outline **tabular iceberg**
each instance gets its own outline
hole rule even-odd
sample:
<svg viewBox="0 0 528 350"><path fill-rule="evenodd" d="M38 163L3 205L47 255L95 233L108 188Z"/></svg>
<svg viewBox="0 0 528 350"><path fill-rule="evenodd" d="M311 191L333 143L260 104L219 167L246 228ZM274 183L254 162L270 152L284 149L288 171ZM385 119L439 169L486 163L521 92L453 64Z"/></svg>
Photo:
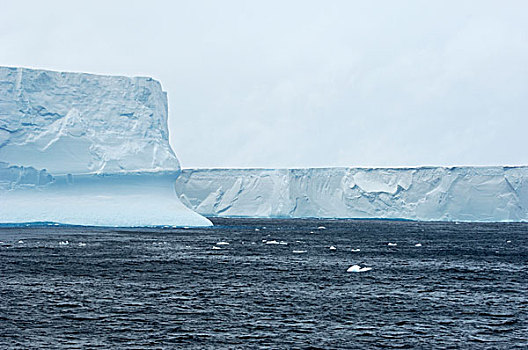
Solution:
<svg viewBox="0 0 528 350"><path fill-rule="evenodd" d="M435 221L528 221L528 167L423 167L419 168L323 168L301 169L185 169L177 180L176 190L184 204L205 216L260 217L286 217L351 218L378 218Z"/></svg>
<svg viewBox="0 0 528 350"><path fill-rule="evenodd" d="M168 142L167 115L167 97L159 82L150 78L138 77L134 78L58 72L20 68L0 67L0 223L53 222L68 224L114 226L140 226L161 225L184 226L210 226L210 221L181 204L174 192L174 181L181 172L179 163Z"/></svg>

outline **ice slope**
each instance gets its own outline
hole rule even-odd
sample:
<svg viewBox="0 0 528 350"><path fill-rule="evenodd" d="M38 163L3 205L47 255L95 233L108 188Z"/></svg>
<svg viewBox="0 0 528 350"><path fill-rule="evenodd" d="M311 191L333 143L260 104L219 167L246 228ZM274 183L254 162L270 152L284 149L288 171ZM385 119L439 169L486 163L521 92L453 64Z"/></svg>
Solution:
<svg viewBox="0 0 528 350"><path fill-rule="evenodd" d="M202 214L209 216L301 217L338 218L385 218L396 219L464 221L528 221L528 167L423 167L419 168L323 168L301 169L186 169L177 180L176 191L184 204Z"/></svg>
<svg viewBox="0 0 528 350"><path fill-rule="evenodd" d="M171 225L184 226L209 226L211 222L182 205L174 194L174 181L180 173L179 163L168 142L167 117L167 97L159 82L149 78L133 78L47 71L21 68L0 67L0 223L43 222L56 222L66 224L119 226Z"/></svg>

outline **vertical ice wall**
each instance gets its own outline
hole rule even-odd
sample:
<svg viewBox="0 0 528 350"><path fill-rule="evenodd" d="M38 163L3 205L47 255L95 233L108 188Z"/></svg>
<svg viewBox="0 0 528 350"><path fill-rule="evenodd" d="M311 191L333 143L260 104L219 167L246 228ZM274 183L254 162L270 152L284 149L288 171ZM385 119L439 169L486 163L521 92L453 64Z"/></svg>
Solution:
<svg viewBox="0 0 528 350"><path fill-rule="evenodd" d="M300 169L185 169L177 181L176 190L184 204L200 213L209 216L306 217L335 218L378 218L430 220L477 221L528 221L528 167L425 167L421 168L324 168Z"/></svg>
<svg viewBox="0 0 528 350"><path fill-rule="evenodd" d="M121 226L166 225L194 226L211 225L208 220L184 207L174 194L174 182L180 171L179 163L168 142L167 117L167 98L159 82L149 78L138 77L134 78L58 72L20 68L0 67L0 223L47 221L69 224Z"/></svg>

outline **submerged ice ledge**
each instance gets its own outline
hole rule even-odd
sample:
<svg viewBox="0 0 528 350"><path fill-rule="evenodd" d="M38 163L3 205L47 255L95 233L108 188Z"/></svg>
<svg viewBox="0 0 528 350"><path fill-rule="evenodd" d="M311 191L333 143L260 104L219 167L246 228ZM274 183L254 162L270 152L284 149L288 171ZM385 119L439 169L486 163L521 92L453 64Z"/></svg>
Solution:
<svg viewBox="0 0 528 350"><path fill-rule="evenodd" d="M174 191L174 182L180 172L179 163L168 142L167 115L167 98L159 83L151 78L108 76L5 67L0 67L0 224L12 224L34 222L54 222L63 224L105 226L211 226L210 221L182 205Z"/></svg>
<svg viewBox="0 0 528 350"><path fill-rule="evenodd" d="M18 167L0 168L0 189L2 193L0 203L0 223L10 224L50 222L71 225L124 227L141 226L210 226L209 220L183 206L176 196L174 190L174 180L178 177L178 172L171 171L122 173L118 174L100 174L64 175L54 176L43 170L39 171L32 168Z"/></svg>
<svg viewBox="0 0 528 350"><path fill-rule="evenodd" d="M184 204L203 215L233 217L352 218L402 219L432 221L528 221L528 167L498 167L450 167L388 168L318 168L296 169L185 169L176 182L176 191Z"/></svg>

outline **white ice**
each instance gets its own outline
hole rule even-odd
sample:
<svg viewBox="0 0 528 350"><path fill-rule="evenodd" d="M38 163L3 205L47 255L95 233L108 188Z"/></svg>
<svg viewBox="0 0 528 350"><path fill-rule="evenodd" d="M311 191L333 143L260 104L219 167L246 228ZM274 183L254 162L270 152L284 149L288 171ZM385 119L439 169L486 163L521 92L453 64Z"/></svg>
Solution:
<svg viewBox="0 0 528 350"><path fill-rule="evenodd" d="M167 98L159 82L149 78L133 78L75 73L66 73L20 68L0 67L0 223L48 222L81 225L112 226L211 226L210 221L186 208L174 194L174 182L180 172L179 163L168 142L167 115Z"/></svg>
<svg viewBox="0 0 528 350"><path fill-rule="evenodd" d="M428 167L406 168L316 168L294 169L185 169L176 182L176 190L184 204L204 215L213 216L297 217L336 218L384 218L422 220L471 221L528 221L528 166L510 167L497 166L493 167Z"/></svg>
<svg viewBox="0 0 528 350"><path fill-rule="evenodd" d="M358 265L353 265L347 269L347 272L366 272L372 270L372 268L368 267L361 267Z"/></svg>

